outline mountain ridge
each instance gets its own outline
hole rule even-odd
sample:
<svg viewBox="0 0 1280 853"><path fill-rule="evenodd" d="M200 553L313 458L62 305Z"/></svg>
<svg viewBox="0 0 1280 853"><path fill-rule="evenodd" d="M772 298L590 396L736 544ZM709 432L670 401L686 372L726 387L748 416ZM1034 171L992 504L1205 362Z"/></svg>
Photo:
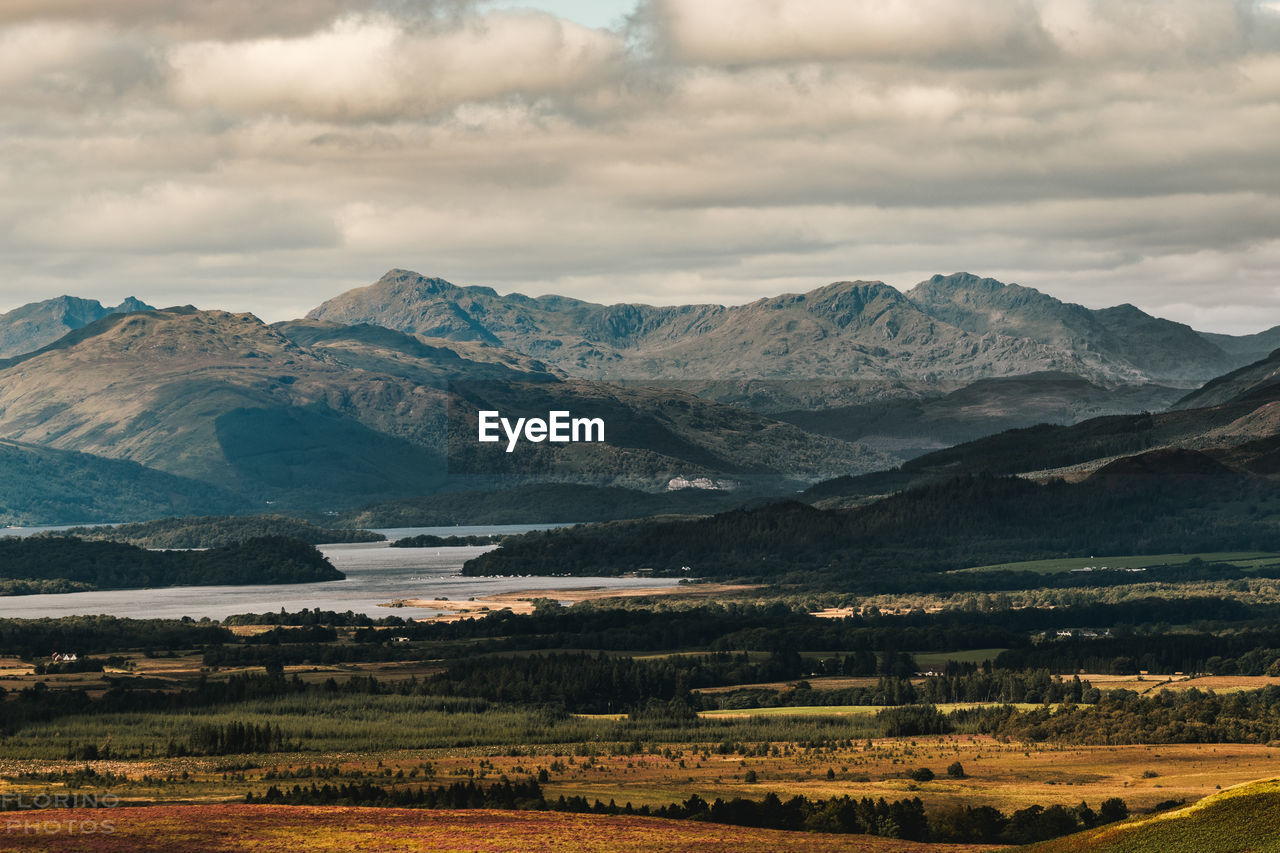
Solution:
<svg viewBox="0 0 1280 853"><path fill-rule="evenodd" d="M25 444L127 461L208 483L259 507L276 501L313 510L432 493L456 475L509 484L538 479L662 488L673 476L764 476L787 481L820 479L845 469L870 470L892 461L865 447L805 432L796 426L678 392L623 388L558 374L534 359L483 343L432 339L372 326L339 326L319 321L292 321L268 327L254 315L182 307L108 315L34 352L0 361L0 435ZM608 444L528 445L511 454L474 442L476 410L490 408L528 416L560 409L606 416L611 426Z"/></svg>
<svg viewBox="0 0 1280 853"><path fill-rule="evenodd" d="M74 331L111 314L151 310L152 307L130 295L115 307L105 307L96 300L65 295L27 304L0 315L0 358L6 358L38 349L59 339L69 332Z"/></svg>
<svg viewBox="0 0 1280 853"><path fill-rule="evenodd" d="M736 306L705 304L658 306L625 303L606 305L560 296L500 295L490 287L457 286L443 279L394 268L374 283L331 298L307 314L308 319L371 324L458 340L481 340L521 352L577 377L615 380L825 379L835 381L962 381L1049 371L1070 373L1100 383L1179 382L1189 387L1247 363L1256 343L1246 342L1226 349L1218 343L1234 338L1200 334L1186 325L1154 317L1128 304L1097 310L1062 301L1031 288L964 273L937 275L905 292L879 281L839 281L802 293L781 294Z"/></svg>

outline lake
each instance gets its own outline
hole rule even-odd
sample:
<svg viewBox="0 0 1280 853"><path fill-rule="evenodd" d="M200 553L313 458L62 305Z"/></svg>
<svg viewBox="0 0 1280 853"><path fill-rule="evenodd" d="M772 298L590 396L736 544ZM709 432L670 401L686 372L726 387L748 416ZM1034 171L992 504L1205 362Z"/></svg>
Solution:
<svg viewBox="0 0 1280 853"><path fill-rule="evenodd" d="M344 580L304 584L180 587L0 597L0 617L30 618L93 614L140 618L220 618L239 613L317 608L342 612L348 610L375 616L397 615L406 618L438 613L428 608L390 608L377 606L396 599L445 597L455 601L527 590L547 591L553 599L555 590L591 587L627 588L671 586L671 578L511 577L470 578L460 575L463 562L496 546L437 548L390 548L387 542L322 545L318 548L348 577ZM378 529L390 539L426 533L444 536L519 533L565 525L496 525Z"/></svg>

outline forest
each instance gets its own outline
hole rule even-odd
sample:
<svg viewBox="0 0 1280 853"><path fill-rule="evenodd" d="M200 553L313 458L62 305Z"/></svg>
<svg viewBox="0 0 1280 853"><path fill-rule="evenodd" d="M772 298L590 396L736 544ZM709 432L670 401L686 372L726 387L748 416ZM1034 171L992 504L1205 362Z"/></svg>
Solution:
<svg viewBox="0 0 1280 853"><path fill-rule="evenodd" d="M87 541L75 537L59 536L55 537L0 537L0 566L7 583L38 582L69 583L80 589L124 589L180 585L227 585L289 583L337 580L345 577L311 544L281 536L266 536L203 551L156 551L122 543ZM4 585L0 591L10 595L34 591Z"/></svg>
<svg viewBox="0 0 1280 853"><path fill-rule="evenodd" d="M190 516L108 526L75 527L53 533L35 534L47 537L72 537L90 541L112 541L155 549L177 549L216 548L270 536L291 538L313 545L339 543L384 541L386 537L381 534L361 529L328 529L304 520L281 515L258 515L254 516Z"/></svg>
<svg viewBox="0 0 1280 853"><path fill-rule="evenodd" d="M469 575L546 573L596 575L643 571L655 574L791 584L863 594L925 590L1005 590L1054 585L1096 585L1096 578L1029 576L1015 572L961 573L951 569L1072 555L1212 552L1238 550L1272 551L1280 547L1280 529L1257 515L1256 507L1280 495L1272 484L1234 476L1190 478L1152 476L1091 479L1072 485L1057 479L1041 485L1019 477L962 476L909 490L855 509L822 510L795 501L743 508L700 519L613 523L534 532L506 539L501 548L472 558L463 569ZM1180 580L1242 576L1226 566L1186 566L1162 572L1161 579ZM1135 576L1117 573L1111 584L1137 583ZM1260 570L1274 577L1275 568Z"/></svg>

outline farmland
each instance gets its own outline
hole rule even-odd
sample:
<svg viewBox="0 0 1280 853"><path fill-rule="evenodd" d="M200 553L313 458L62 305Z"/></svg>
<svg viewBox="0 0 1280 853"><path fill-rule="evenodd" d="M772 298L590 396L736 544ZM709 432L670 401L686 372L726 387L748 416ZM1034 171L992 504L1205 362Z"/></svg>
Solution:
<svg viewBox="0 0 1280 853"><path fill-rule="evenodd" d="M170 828L184 809L209 808L207 826L239 816L265 851L300 815L346 814L351 832L298 830L314 849L369 843L385 825L405 825L406 845L438 845L441 831L467 850L486 813L514 847L552 846L565 832L605 832L610 840L671 817L689 845L711 850L740 830L767 848L776 829L811 830L783 846L792 849L908 850L883 834L914 843L1026 842L1173 809L1275 772L1280 687L1274 605L1219 598L1084 600L1048 607L1012 607L998 599L937 609L815 618L814 603L748 590L746 600L714 601L700 596L620 598L565 605L539 598L521 612L497 611L443 622L304 611L205 622L74 617L63 620L0 620L0 689L0 792L19 801L90 793L119 799L112 816L138 826L92 842L139 850L142 836L203 844ZM512 812L491 812L488 788L509 784L533 791ZM22 838L25 849L73 849L65 837ZM38 653L49 646L83 651L70 665ZM1080 626L1117 626L1110 636L1085 636ZM1080 658L1106 664L1081 672ZM451 811L459 795L473 811Z"/></svg>

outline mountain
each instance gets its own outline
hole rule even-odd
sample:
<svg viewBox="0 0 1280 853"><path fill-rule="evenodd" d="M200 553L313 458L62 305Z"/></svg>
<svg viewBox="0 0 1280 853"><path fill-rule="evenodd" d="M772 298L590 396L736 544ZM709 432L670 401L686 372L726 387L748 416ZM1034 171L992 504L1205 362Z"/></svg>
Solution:
<svg viewBox="0 0 1280 853"><path fill-rule="evenodd" d="M152 307L130 296L116 307L104 307L97 300L65 296L27 304L0 316L0 359L35 350L57 340L66 334L113 313L127 313L152 309Z"/></svg>
<svg viewBox="0 0 1280 853"><path fill-rule="evenodd" d="M983 334L995 331L1075 352L1092 365L1128 365L1141 376L1154 381L1202 381L1238 366L1239 360L1188 326L1148 315L1130 304L1097 310L1061 301L1034 289L962 273L935 276L908 292L907 296L933 316L971 332Z"/></svg>
<svg viewBox="0 0 1280 853"><path fill-rule="evenodd" d="M1280 326L1276 326L1255 334L1236 336L1212 333L1199 333L1203 337L1229 353L1240 358L1247 363L1263 359L1280 346Z"/></svg>
<svg viewBox="0 0 1280 853"><path fill-rule="evenodd" d="M810 487L796 500L740 508L698 520L655 519L624 524L588 526L505 540L500 548L468 562L464 574L544 573L596 575L645 569L675 575L692 570L705 577L808 584L820 589L867 593L955 590L968 581L949 574L954 569L1077 554L1191 553L1280 548L1275 506L1280 494L1280 384L1273 381L1280 364L1280 351L1273 357L1224 377L1171 411L1099 417L1070 426L1041 425L1012 430L921 456L894 469L827 481ZM1009 589L1022 581L1009 575L986 588Z"/></svg>
<svg viewBox="0 0 1280 853"><path fill-rule="evenodd" d="M0 439L0 525L26 525L65 522L114 522L122 519L151 518L176 514L238 512L248 508L243 500L210 484L148 468L129 461L110 459L77 452L31 446Z"/></svg>
<svg viewBox="0 0 1280 853"><path fill-rule="evenodd" d="M1098 416L1163 410L1183 394L1179 389L1155 384L1104 386L1070 374L1047 372L1013 377L982 379L945 394L910 397L887 397L866 403L816 410L796 410L778 413L777 417L812 432L864 443L905 459L998 432L1041 424L1072 424Z"/></svg>
<svg viewBox="0 0 1280 853"><path fill-rule="evenodd" d="M498 344L538 359L570 375L594 379L702 382L711 387L726 380L767 379L843 383L955 383L951 388L976 379L1051 371L1067 373L1100 383L1199 382L1246 363L1253 343L1229 350L1187 326L1150 316L1128 304L1098 311L1063 302L1029 288L962 273L931 278L905 294L881 282L842 281L801 294L786 294L732 307L709 305L654 306L629 304L603 305L557 296L500 295L488 287L463 287L403 270L392 270L372 285L340 294L309 313L308 318L348 324L364 323L450 339Z"/></svg>
<svg viewBox="0 0 1280 853"><path fill-rule="evenodd" d="M251 315L181 308L108 315L34 352L0 361L0 431L15 442L133 462L230 492L253 505L321 509L431 493L459 475L515 484L535 478L658 488L677 475L817 479L844 470L873 470L888 459L857 445L807 433L792 425L688 395L563 378L535 360L483 343L434 340L381 328L303 321L267 326ZM525 444L515 453L475 442L477 409L494 408L512 415L563 409L606 420L610 430L607 444Z"/></svg>
<svg viewBox="0 0 1280 853"><path fill-rule="evenodd" d="M1175 402L1171 408L1182 410L1216 406L1247 399L1268 399L1280 393L1280 350L1275 350L1265 357L1212 380Z"/></svg>
<svg viewBox="0 0 1280 853"><path fill-rule="evenodd" d="M1106 380L1141 379L1140 373L1127 365L1109 366L1060 347L996 331L970 332L930 315L907 296L880 282L839 282L802 294L785 294L740 306L698 305L659 307L643 305L602 305L556 296L499 295L487 287L462 287L402 270L392 270L374 284L336 296L308 314L308 318L348 324L369 323L425 335L497 343L541 360L569 374L585 378L712 381L729 378L824 379L838 382L912 379L936 381L1059 370Z"/></svg>
<svg viewBox="0 0 1280 853"><path fill-rule="evenodd" d="M1016 474L1046 480L1057 476L1076 481L1095 475L1134 474L1149 470L1168 475L1215 472L1218 464L1231 471L1268 478L1280 475L1280 354L1279 350L1267 358L1222 376L1179 400L1168 411L1092 418L1070 426L1042 425L1004 432L915 457L893 470L843 477L813 485L805 493L806 499L826 505L863 502L870 497L963 475ZM1214 464L1203 464L1202 455Z"/></svg>

